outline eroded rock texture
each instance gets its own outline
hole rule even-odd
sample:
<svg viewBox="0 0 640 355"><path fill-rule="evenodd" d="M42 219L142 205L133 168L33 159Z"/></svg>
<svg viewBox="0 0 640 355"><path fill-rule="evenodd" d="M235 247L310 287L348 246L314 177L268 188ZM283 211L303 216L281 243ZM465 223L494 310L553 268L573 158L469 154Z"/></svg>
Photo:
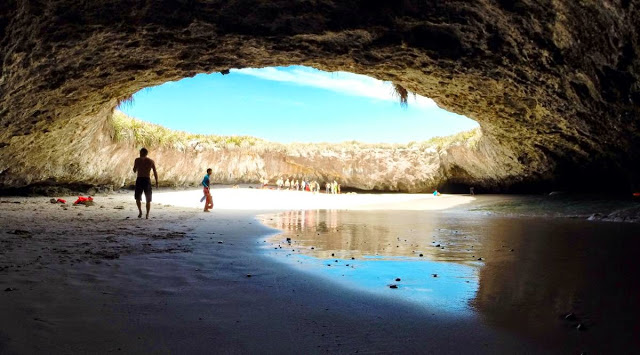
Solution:
<svg viewBox="0 0 640 355"><path fill-rule="evenodd" d="M480 122L485 136L472 155L482 158L455 160L455 154L438 168L438 184L472 184L476 186L534 189L541 187L630 190L638 179L640 158L639 115L640 93L638 47L640 0L604 1L542 0L413 1L329 0L285 1L234 0L137 1L5 0L0 3L0 57L3 62L0 83L0 183L4 188L44 182L106 184L118 182L111 152L120 148L112 142L108 116L118 101L143 88L201 73L221 71L231 68L301 64L329 71L349 71L395 82L416 93L433 98L441 107L470 117Z"/></svg>

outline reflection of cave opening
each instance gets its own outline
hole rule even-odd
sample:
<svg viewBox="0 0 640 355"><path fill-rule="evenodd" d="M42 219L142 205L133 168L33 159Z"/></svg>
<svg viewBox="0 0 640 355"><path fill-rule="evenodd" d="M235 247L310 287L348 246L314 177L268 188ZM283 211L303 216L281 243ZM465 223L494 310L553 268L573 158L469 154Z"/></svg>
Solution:
<svg viewBox="0 0 640 355"><path fill-rule="evenodd" d="M250 68L231 71L224 76L219 73L203 74L143 90L133 95L132 101L121 105L120 109L130 116L174 130L200 134L211 134L221 136L248 136L281 143L302 142L324 142L337 143L351 141L388 144L405 144L411 142L421 142L436 136L447 136L478 128L477 123L465 117L442 110L430 99L412 94L399 85L374 79L366 76L343 72L330 73L306 67L294 66L256 69Z"/></svg>

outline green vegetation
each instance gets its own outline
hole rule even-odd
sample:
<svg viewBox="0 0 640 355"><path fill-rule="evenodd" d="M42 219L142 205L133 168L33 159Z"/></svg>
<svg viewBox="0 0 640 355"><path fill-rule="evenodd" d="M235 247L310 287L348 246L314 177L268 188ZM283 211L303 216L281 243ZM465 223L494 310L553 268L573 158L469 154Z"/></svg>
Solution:
<svg viewBox="0 0 640 355"><path fill-rule="evenodd" d="M112 116L112 120L114 131L114 138L116 142L130 142L137 146L143 146L151 148L165 147L183 150L188 148L200 151L210 149L233 149L242 148L260 152L273 151L285 151L289 150L306 151L311 149L340 150L401 149L407 149L424 151L431 150L438 150L457 145L475 148L482 135L480 128L444 137L434 137L426 141L403 144L377 143L373 144L354 141L350 141L339 143L298 143L284 144L267 141L259 138L248 136L226 136L195 134L172 130L156 124L144 122L128 116L117 109Z"/></svg>
<svg viewBox="0 0 640 355"><path fill-rule="evenodd" d="M225 136L194 134L186 132L172 130L156 124L144 122L128 116L121 111L115 110L112 116L112 120L114 131L114 138L116 142L132 142L137 146L154 147L170 147L183 150L187 147L199 150L218 148L228 148L239 147L248 148L265 141L251 136Z"/></svg>
<svg viewBox="0 0 640 355"><path fill-rule="evenodd" d="M413 142L409 143L409 147L416 145L423 149L427 147L433 147L442 148L457 145L464 145L471 148L475 148L479 141L482 136L481 130L478 128L475 129L461 132L450 136L446 136L442 137L441 136L435 137L423 142Z"/></svg>

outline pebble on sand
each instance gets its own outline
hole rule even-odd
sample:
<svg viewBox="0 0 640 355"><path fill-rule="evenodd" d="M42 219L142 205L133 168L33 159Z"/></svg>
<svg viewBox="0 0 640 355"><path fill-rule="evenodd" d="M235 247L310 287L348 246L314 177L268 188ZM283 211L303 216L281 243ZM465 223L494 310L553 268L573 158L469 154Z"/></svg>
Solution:
<svg viewBox="0 0 640 355"><path fill-rule="evenodd" d="M388 288L397 289L398 287L398 286L394 284L392 284L388 286L390 287Z"/></svg>
<svg viewBox="0 0 640 355"><path fill-rule="evenodd" d="M32 233L26 230L16 229L12 231L7 232L10 234L19 235L29 235Z"/></svg>
<svg viewBox="0 0 640 355"><path fill-rule="evenodd" d="M396 278L395 281L397 282L401 281L401 278Z"/></svg>
<svg viewBox="0 0 640 355"><path fill-rule="evenodd" d="M572 312L569 313L564 316L565 321L566 320L571 321L577 320L577 318L574 313L570 313Z"/></svg>

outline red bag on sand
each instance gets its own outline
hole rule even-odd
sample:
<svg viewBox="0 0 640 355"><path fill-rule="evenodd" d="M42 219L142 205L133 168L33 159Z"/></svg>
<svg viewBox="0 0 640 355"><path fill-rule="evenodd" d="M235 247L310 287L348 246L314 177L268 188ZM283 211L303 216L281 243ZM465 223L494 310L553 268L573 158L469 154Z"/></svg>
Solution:
<svg viewBox="0 0 640 355"><path fill-rule="evenodd" d="M92 197L87 197L79 196L77 200L73 203L76 204L83 204L87 201L93 201Z"/></svg>

